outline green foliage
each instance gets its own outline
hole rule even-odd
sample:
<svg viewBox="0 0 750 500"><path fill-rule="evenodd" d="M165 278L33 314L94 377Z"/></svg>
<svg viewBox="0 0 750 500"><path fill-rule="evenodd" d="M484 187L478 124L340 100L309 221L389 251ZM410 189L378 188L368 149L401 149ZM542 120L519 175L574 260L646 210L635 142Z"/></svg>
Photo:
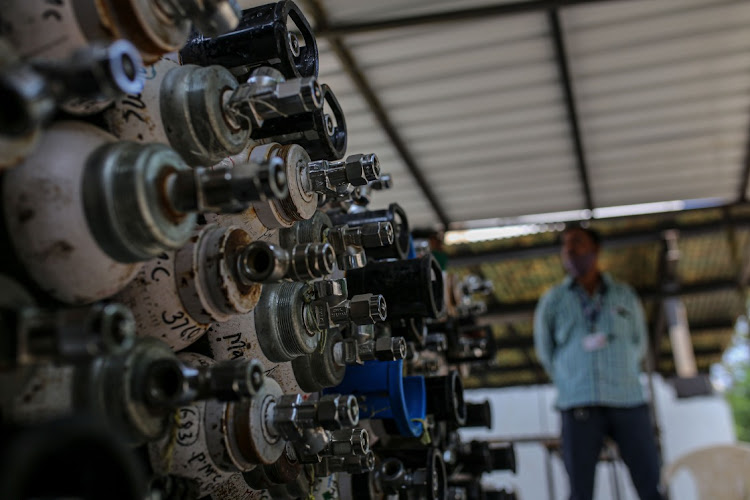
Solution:
<svg viewBox="0 0 750 500"><path fill-rule="evenodd" d="M735 333L732 343L725 352L720 366L722 385L726 388L725 395L733 413L736 435L738 440L750 443L750 334L750 325L748 321L749 314L738 320L735 327Z"/></svg>
<svg viewBox="0 0 750 500"><path fill-rule="evenodd" d="M735 367L732 386L726 393L727 399L732 409L737 437L741 441L750 442L750 376L747 363L741 368Z"/></svg>
<svg viewBox="0 0 750 500"><path fill-rule="evenodd" d="M739 441L750 442L750 323L750 303L748 309L748 314L739 318L735 326L735 335L730 345L722 356L722 363L712 366L712 377L719 387L723 388L726 399L732 410L734 421L736 436Z"/></svg>

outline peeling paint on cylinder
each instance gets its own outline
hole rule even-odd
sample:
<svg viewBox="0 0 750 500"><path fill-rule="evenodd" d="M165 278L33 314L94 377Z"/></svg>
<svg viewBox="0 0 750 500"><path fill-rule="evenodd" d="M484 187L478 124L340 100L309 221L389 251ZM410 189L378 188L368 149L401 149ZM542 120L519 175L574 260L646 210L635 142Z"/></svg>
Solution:
<svg viewBox="0 0 750 500"><path fill-rule="evenodd" d="M103 251L89 229L82 196L82 177L86 157L99 146L116 140L111 135L91 125L80 122L58 122L44 133L35 151L26 158L22 164L4 173L2 197L6 225L13 248L31 276L42 289L56 299L69 304L80 305L107 298L124 288L136 275L142 263L118 263Z"/></svg>
<svg viewBox="0 0 750 500"><path fill-rule="evenodd" d="M271 500L271 497L263 491L253 490L249 487L240 472L232 475L229 479L212 491L211 496L212 500Z"/></svg>
<svg viewBox="0 0 750 500"><path fill-rule="evenodd" d="M173 252L165 252L157 258L146 263L131 284L112 299L129 307L133 313L137 326L136 333L140 336L151 336L163 341L176 351L186 348L202 336L210 325L199 323L191 317L182 303L176 288Z"/></svg>
<svg viewBox="0 0 750 500"><path fill-rule="evenodd" d="M206 402L202 401L178 409L167 436L158 441L149 444L148 448L151 465L158 474L170 474L195 480L199 486L199 496L207 495L230 478L236 472L223 470L213 460L209 451L206 424ZM183 353L178 356L184 362L193 366L207 366L214 363L213 359L194 353Z"/></svg>
<svg viewBox="0 0 750 500"><path fill-rule="evenodd" d="M235 474L221 485L214 489L211 494L212 500L274 500L273 494L267 490L254 490L249 487L241 474ZM327 500L341 498L339 495L338 474L335 473L328 477L315 480L312 490L309 498L314 498L317 500Z"/></svg>
<svg viewBox="0 0 750 500"><path fill-rule="evenodd" d="M245 313L255 307L260 297L261 285L244 286L237 283L230 269L231 263L225 259L229 253L250 242L248 235L242 231L232 227L225 229L213 225L205 227L192 237L190 243L176 252L165 253L145 264L133 283L114 298L130 307L136 320L138 335L157 337L175 350L182 350L200 338L213 323L229 320L236 314Z"/></svg>
<svg viewBox="0 0 750 500"><path fill-rule="evenodd" d="M207 222L216 224L222 227L236 226L246 231L250 236L253 241L266 241L271 242L276 238L278 238L277 231L270 230L261 223L257 216L255 209L251 207L237 214L206 214L206 218Z"/></svg>

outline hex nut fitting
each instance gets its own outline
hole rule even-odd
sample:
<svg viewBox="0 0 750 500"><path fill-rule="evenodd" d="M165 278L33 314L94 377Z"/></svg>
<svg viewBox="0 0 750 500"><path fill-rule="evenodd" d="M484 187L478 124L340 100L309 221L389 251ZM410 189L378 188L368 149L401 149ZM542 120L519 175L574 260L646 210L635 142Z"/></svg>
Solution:
<svg viewBox="0 0 750 500"><path fill-rule="evenodd" d="M362 246L366 248L387 246L393 244L394 238L394 231L393 226L389 221L361 225L359 229L361 236Z"/></svg>
<svg viewBox="0 0 750 500"><path fill-rule="evenodd" d="M387 314L387 308L385 300L382 295L366 294L354 295L350 300L350 317L351 321L358 325L373 324L377 322L385 321Z"/></svg>
<svg viewBox="0 0 750 500"><path fill-rule="evenodd" d="M366 429L358 428L352 429L344 429L332 432L331 436L330 451L333 456L363 456L367 454L369 450L369 435Z"/></svg>
<svg viewBox="0 0 750 500"><path fill-rule="evenodd" d="M354 186L362 186L367 185L368 181L367 174L365 170L365 166L364 155L360 154L348 156L344 161L344 165L346 178L349 183Z"/></svg>
<svg viewBox="0 0 750 500"><path fill-rule="evenodd" d="M379 180L381 171L378 157L374 154L367 154L363 156L361 160L365 176L368 182Z"/></svg>
<svg viewBox="0 0 750 500"><path fill-rule="evenodd" d="M407 348L405 337L381 337L375 340L375 358L382 361L393 361L406 358Z"/></svg>
<svg viewBox="0 0 750 500"><path fill-rule="evenodd" d="M253 397L259 391L264 382L264 374L262 365L258 360L252 359L244 359L221 362L214 365L210 368L211 390L212 394L229 399Z"/></svg>
<svg viewBox="0 0 750 500"><path fill-rule="evenodd" d="M323 396L318 402L316 418L321 427L331 430L336 430L356 425L359 421L359 407L356 398L352 395L342 395L333 394Z"/></svg>
<svg viewBox="0 0 750 500"><path fill-rule="evenodd" d="M320 85L315 77L307 77L300 80L300 94L306 110L311 110L319 108L322 106L322 90Z"/></svg>

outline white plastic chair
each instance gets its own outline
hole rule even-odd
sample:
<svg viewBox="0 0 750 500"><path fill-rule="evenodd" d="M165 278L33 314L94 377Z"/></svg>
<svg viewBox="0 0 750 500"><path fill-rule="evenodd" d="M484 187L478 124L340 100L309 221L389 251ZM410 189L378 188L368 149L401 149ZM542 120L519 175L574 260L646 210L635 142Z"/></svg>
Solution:
<svg viewBox="0 0 750 500"><path fill-rule="evenodd" d="M706 447L684 455L668 466L662 473L662 485L667 486L679 470L683 468L687 469L692 477L700 500L750 500L750 445L742 443L737 444Z"/></svg>

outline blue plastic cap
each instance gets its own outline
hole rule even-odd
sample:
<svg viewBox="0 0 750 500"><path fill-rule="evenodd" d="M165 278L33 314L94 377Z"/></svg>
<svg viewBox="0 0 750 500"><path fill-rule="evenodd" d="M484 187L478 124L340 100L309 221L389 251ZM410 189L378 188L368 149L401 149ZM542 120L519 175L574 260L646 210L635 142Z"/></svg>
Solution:
<svg viewBox="0 0 750 500"><path fill-rule="evenodd" d="M344 379L339 386L327 389L324 393L354 394L359 400L361 418L384 419L393 419L401 435L409 437L418 437L424 432L420 420L424 420L426 413L426 393L424 376L403 377L403 360L395 361L370 361L360 365L351 365L347 367Z"/></svg>
<svg viewBox="0 0 750 500"><path fill-rule="evenodd" d="M409 247L406 259L416 259L417 257L415 246L414 244L414 240L411 234L409 236Z"/></svg>

